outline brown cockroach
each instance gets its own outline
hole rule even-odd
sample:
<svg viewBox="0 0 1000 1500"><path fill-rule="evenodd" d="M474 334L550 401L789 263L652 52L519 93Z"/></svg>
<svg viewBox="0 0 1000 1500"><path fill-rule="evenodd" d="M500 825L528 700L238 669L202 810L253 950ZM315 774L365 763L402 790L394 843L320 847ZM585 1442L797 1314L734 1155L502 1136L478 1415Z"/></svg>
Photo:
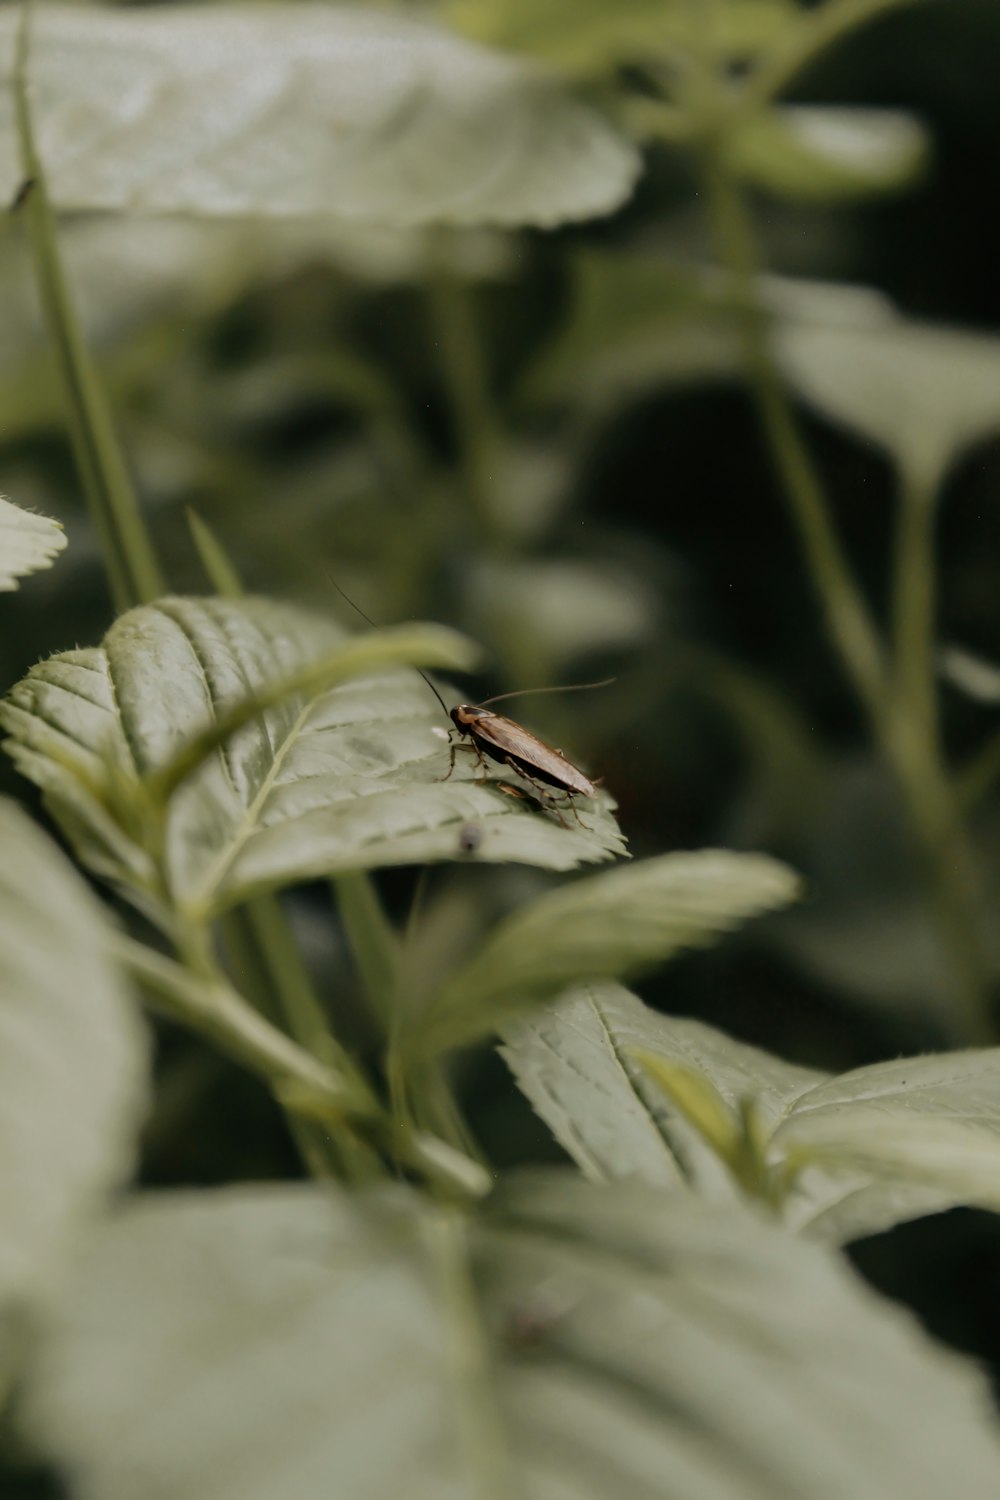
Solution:
<svg viewBox="0 0 1000 1500"><path fill-rule="evenodd" d="M443 779L447 779L454 769L456 750L467 747L477 753L481 765L486 757L514 771L534 786L543 806L559 814L548 788L553 788L570 799L576 796L597 797L597 785L569 760L560 749L548 745L513 719L491 711L491 704L532 693L569 691L606 686L612 679L566 687L527 689L498 695L477 705L461 704L449 710L432 682L425 677L459 734L468 738L472 743L464 747L452 741L449 768Z"/></svg>
<svg viewBox="0 0 1000 1500"><path fill-rule="evenodd" d="M463 745L450 739L450 757L448 770L440 780L447 780L454 771L456 751L461 748L474 750L482 767L487 757L517 773L533 786L541 807L553 811L562 823L561 809L548 789L552 788L566 796L575 817L580 821L571 799L577 796L596 798L598 784L589 778L565 756L562 750L548 745L514 720L491 711L490 704L530 694L575 691L608 686L614 678L584 684L519 690L495 696L477 705L461 704L449 710L441 694L430 678L417 667L418 672L435 696L457 732L472 743ZM352 607L375 629L375 623L349 597L328 572L330 582ZM510 795L523 796L519 789L506 783L498 783L498 788Z"/></svg>

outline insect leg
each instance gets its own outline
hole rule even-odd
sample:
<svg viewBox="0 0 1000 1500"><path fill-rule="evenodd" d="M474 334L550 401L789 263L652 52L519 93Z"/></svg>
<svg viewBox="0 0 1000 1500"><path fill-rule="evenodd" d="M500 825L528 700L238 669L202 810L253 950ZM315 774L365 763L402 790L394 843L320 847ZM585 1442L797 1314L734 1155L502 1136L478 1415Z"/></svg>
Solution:
<svg viewBox="0 0 1000 1500"><path fill-rule="evenodd" d="M479 766L486 765L481 751L475 743L467 743L463 740L453 740L449 738L450 754L448 771L442 776L435 779L440 782L448 781L454 771L456 751L461 750L474 752L478 757Z"/></svg>
<svg viewBox="0 0 1000 1500"><path fill-rule="evenodd" d="M529 783L535 790L537 801L543 809L552 813L563 827L570 827L562 813L561 809L546 785L532 776L511 758L506 758L505 763L512 770ZM570 806L579 820L571 801Z"/></svg>

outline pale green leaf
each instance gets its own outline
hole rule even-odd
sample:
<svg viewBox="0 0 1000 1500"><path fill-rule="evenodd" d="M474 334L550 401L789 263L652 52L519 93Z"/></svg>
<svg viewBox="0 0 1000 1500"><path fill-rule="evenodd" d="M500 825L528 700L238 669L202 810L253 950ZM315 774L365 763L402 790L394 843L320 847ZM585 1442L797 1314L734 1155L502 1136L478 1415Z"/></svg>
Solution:
<svg viewBox="0 0 1000 1500"><path fill-rule="evenodd" d="M683 1177L705 1196L731 1198L735 1190L719 1162L651 1080L637 1059L639 1051L649 1052L710 1081L718 1095L735 1113L743 1099L752 1096L767 1126L774 1128L797 1096L828 1076L816 1071L792 1067L762 1051L737 1042L709 1026L693 1020L660 1015L618 984L606 982L575 986L548 1007L504 1031L503 1055L523 1092L560 1143L592 1180L637 1176L650 1183L669 1183Z"/></svg>
<svg viewBox="0 0 1000 1500"><path fill-rule="evenodd" d="M725 301L723 286L704 272L655 255L613 255L588 253L577 258L573 306L565 327L530 372L525 383L525 396L535 400L559 399L586 402L599 408L632 398L652 386L734 377L741 367L738 329Z"/></svg>
<svg viewBox="0 0 1000 1500"><path fill-rule="evenodd" d="M682 1177L702 1196L732 1198L735 1184L705 1142L645 1072L638 1059L643 1052L706 1082L736 1117L749 1100L759 1125L765 1160L776 1176L793 1166L797 1173L779 1205L784 1224L818 1238L841 1242L959 1204L1000 1207L1000 1051L961 1052L898 1060L835 1076L789 1064L699 1022L655 1013L617 984L580 985L505 1034L504 1056L530 1103L587 1176L596 1181L633 1176L661 1186Z"/></svg>
<svg viewBox="0 0 1000 1500"><path fill-rule="evenodd" d="M827 1238L848 1239L923 1214L962 1204L1000 1210L1000 1048L907 1058L863 1068L824 1081L800 1096L772 1137L771 1149L779 1158L818 1163L832 1174L807 1173L786 1208L787 1221Z"/></svg>
<svg viewBox="0 0 1000 1500"><path fill-rule="evenodd" d="M911 184L925 165L928 153L928 139L917 119L897 111L823 106L782 106L756 116L736 132L730 149L732 164L747 180L777 196L798 201L830 203L897 191Z"/></svg>
<svg viewBox="0 0 1000 1500"><path fill-rule="evenodd" d="M472 1219L391 1191L365 1200L308 1186L162 1196L133 1205L106 1227L50 1324L24 1405L28 1434L86 1500L230 1500L354 1500L513 1500L692 1500L808 1500L994 1499L1000 1479L1000 1450L986 1381L969 1365L933 1345L909 1316L879 1300L831 1253L769 1227L743 1210L621 1182L601 1189L563 1172L512 1180Z"/></svg>
<svg viewBox="0 0 1000 1500"><path fill-rule="evenodd" d="M13 802L0 799L0 1309L41 1296L71 1250L82 1225L130 1169L142 1106L145 1078L145 1040L125 982L107 951L108 932L101 908L64 856Z"/></svg>
<svg viewBox="0 0 1000 1500"><path fill-rule="evenodd" d="M91 868L114 881L160 922L177 906L199 916L213 914L258 891L330 873L462 856L462 830L475 826L479 861L515 860L560 869L623 850L607 797L564 828L553 814L478 782L474 756L459 754L450 779L440 706L416 673L388 670L328 688L339 677L399 661L460 668L471 660L467 642L441 627L417 626L349 638L328 618L261 600L167 600L129 612L114 623L100 648L64 653L34 668L0 707L7 749L22 771L44 788L50 808ZM159 798L172 790L161 834L151 832Z"/></svg>
<svg viewBox="0 0 1000 1500"><path fill-rule="evenodd" d="M327 214L351 221L401 228L423 224L552 225L613 210L629 194L639 166L636 150L592 109L572 99L541 72L405 15L341 6L191 6L111 8L46 4L35 12L29 74L38 143L54 202L62 209L273 217ZM9 82L0 96L0 195L9 200L20 181ZM11 6L0 17L0 76L9 79L19 10Z"/></svg>
<svg viewBox="0 0 1000 1500"><path fill-rule="evenodd" d="M622 976L665 961L684 948L707 946L752 916L787 905L797 897L799 886L795 873L767 856L707 850L666 855L560 887L513 913L495 928L474 956L412 1021L412 1044L418 1051L431 1051L489 1033L510 1016L577 979Z"/></svg>
<svg viewBox="0 0 1000 1500"><path fill-rule="evenodd" d="M573 74L598 74L624 64L689 54L693 46L710 46L719 58L747 57L780 35L797 12L793 0L717 0L708 25L685 0L536 0L444 0L438 7L445 18L459 29L482 40L539 56Z"/></svg>
<svg viewBox="0 0 1000 1500"><path fill-rule="evenodd" d="M961 1004L954 968L933 924L928 921L926 895L913 854L912 835L904 823L895 789L883 766L864 758L841 757L820 785L810 806L802 810L790 849L823 899L801 905L773 933L775 944L801 971L850 996L856 1003L910 1020L928 1017L941 1035L954 1035ZM990 872L995 868L995 834L988 820L980 818L980 828L972 830L984 876L980 919L992 972L1000 977L1000 924L994 919L999 892Z"/></svg>
<svg viewBox="0 0 1000 1500"><path fill-rule="evenodd" d="M51 566L53 558L66 546L66 538L60 523L43 516L24 510L0 495L0 592L18 588L17 579Z"/></svg>
<svg viewBox="0 0 1000 1500"><path fill-rule="evenodd" d="M652 589L644 589L632 571L603 562L564 558L524 560L491 559L470 568L465 587L476 634L493 643L512 680L534 680L545 684L572 681L572 661L589 653L633 649L652 634L658 604Z"/></svg>
<svg viewBox="0 0 1000 1500"><path fill-rule="evenodd" d="M830 419L846 426L882 449L921 492L931 494L949 467L967 447L1000 431L1000 338L909 319L897 313L885 299L857 296L858 289L785 284L774 289L778 314L774 343L787 377L803 397Z"/></svg>
<svg viewBox="0 0 1000 1500"><path fill-rule="evenodd" d="M951 684L975 702L992 706L1000 706L1000 667L994 662L961 648L953 646L944 649L940 654L939 665L942 676Z"/></svg>

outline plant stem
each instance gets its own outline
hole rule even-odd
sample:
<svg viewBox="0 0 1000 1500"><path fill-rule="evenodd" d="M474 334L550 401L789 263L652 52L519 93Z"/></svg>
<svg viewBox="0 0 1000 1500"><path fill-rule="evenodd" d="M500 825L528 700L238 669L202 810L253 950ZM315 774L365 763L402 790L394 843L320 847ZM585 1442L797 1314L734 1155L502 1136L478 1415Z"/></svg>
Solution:
<svg viewBox="0 0 1000 1500"><path fill-rule="evenodd" d="M388 1036L397 992L399 959L398 942L381 904L371 877L363 870L335 877L331 883L349 947L363 982L371 1011L383 1036Z"/></svg>
<svg viewBox="0 0 1000 1500"><path fill-rule="evenodd" d="M468 1482L462 1489L477 1500L509 1500L520 1491L511 1472L508 1446L502 1426L493 1381L488 1339L469 1265L466 1217L456 1210L441 1209L436 1215L426 1215L424 1232L431 1259L437 1274L443 1305L447 1355L450 1365Z"/></svg>
<svg viewBox="0 0 1000 1500"><path fill-rule="evenodd" d="M833 641L899 787L920 853L926 886L943 946L950 956L961 1013L961 1030L966 1041L981 1043L993 1037L990 1010L990 967L979 922L974 861L959 818L957 799L939 749L933 673L933 509L908 479L901 505L894 587L894 658L890 672L880 636L858 588L834 528L827 497L797 425L770 350L764 316L756 300L757 252L739 185L729 169L719 131L719 116L708 115L703 142L704 176L721 255L734 280L740 307L745 359L751 390Z"/></svg>
<svg viewBox="0 0 1000 1500"><path fill-rule="evenodd" d="M485 358L468 289L448 268L439 268L431 279L430 294L435 338L440 350L440 367L449 406L468 505L484 536L491 537L497 533L493 499L500 440L493 411Z"/></svg>
<svg viewBox="0 0 1000 1500"><path fill-rule="evenodd" d="M873 717L881 717L888 687L882 647L870 612L856 584L832 521L822 486L795 421L768 346L765 319L756 297L757 256L741 194L725 163L722 151L709 143L703 156L710 209L723 259L733 277L739 304L744 355L752 392L774 465L778 471L820 599L829 633L857 693Z"/></svg>
<svg viewBox="0 0 1000 1500"><path fill-rule="evenodd" d="M866 25L881 15L914 3L916 0L827 0L824 4L805 12L800 11L793 24L788 26L782 42L766 53L762 62L749 76L735 98L729 122L734 128L777 98L796 77L842 38Z"/></svg>
<svg viewBox="0 0 1000 1500"><path fill-rule="evenodd" d="M115 954L151 994L156 996L164 1012L217 1043L224 1050L274 1086L295 1085L336 1111L365 1112L366 1102L351 1085L268 1022L220 977L212 979L189 971L186 967L130 938L119 936L112 941Z"/></svg>
<svg viewBox="0 0 1000 1500"><path fill-rule="evenodd" d="M161 573L121 453L105 398L85 344L60 257L55 221L34 136L27 77L29 42L29 5L22 5L13 79L13 91L22 171L28 187L24 209L42 308L64 385L72 447L91 516L100 545L116 610L154 599L164 591Z"/></svg>
<svg viewBox="0 0 1000 1500"><path fill-rule="evenodd" d="M935 495L919 477L903 473L895 543L892 599L893 621L893 645L896 674L895 692L929 744L937 745L939 733L934 658L934 630L936 603L934 550Z"/></svg>

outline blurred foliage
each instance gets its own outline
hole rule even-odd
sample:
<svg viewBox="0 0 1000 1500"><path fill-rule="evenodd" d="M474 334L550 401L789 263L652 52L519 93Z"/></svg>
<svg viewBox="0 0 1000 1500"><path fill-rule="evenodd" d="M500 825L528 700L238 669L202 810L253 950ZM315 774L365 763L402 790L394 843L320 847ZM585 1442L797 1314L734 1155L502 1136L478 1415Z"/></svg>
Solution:
<svg viewBox="0 0 1000 1500"><path fill-rule="evenodd" d="M615 676L608 690L530 701L522 717L606 782L635 855L716 845L777 855L803 875L805 905L643 984L646 1001L812 1068L837 1071L970 1040L959 978L932 914L912 817L830 638L745 382L744 291L712 232L686 122L691 54L737 78L820 13L784 0L718 0L712 34L692 36L694 6L662 0L443 0L429 10L466 35L544 60L645 147L645 171L632 198L609 217L549 229L355 224L336 220L109 216L75 206L60 218L61 244L88 343L105 384L162 566L176 592L209 592L193 510L246 586L353 622L327 573L381 626L417 618L453 625L485 644L490 663L467 697ZM1000 969L997 673L1000 653L997 493L1000 482L1000 221L991 192L1000 138L1000 9L990 0L896 6L822 51L743 123L728 164L749 202L763 259L758 285L768 332L866 608L890 636L898 627L898 514L908 504L932 534L941 754L963 792L976 885L971 919L982 938L989 1027ZM47 654L100 641L114 617L96 538L74 472L51 353L42 336L22 215L11 213L0 245L0 279L9 290L0 335L0 490L65 527L67 552L3 603L0 678L6 690ZM195 1037L160 1037L157 1098L145 1131L141 1181L163 1187L294 1175L297 1166L279 1109ZM854 1252L875 1283L915 1304L932 1327L996 1366L997 1221L957 1214L936 1224L900 1228ZM381 872L378 891L400 928L419 906L407 943L429 989L521 900L550 888L545 872L467 863L436 869L420 887L406 870ZM487 1155L499 1165L554 1159L554 1145L491 1055L468 1054L457 1063L458 1096ZM320 887L298 889L285 905L312 977L328 997L334 973L343 1037L363 1051L374 1046L345 934ZM37 810L32 792L2 763L0 788ZM41 1494L33 1478L10 1477L11 1496Z"/></svg>

